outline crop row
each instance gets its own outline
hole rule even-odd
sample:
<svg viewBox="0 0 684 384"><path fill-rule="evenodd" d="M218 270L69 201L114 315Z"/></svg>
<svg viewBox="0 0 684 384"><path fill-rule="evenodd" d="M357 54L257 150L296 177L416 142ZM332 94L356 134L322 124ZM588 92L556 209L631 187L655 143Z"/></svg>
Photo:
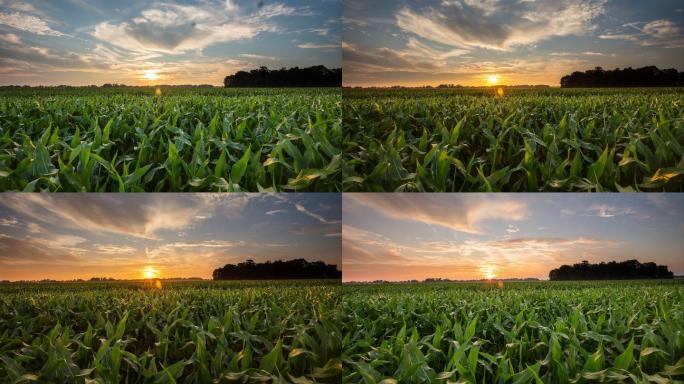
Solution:
<svg viewBox="0 0 684 384"><path fill-rule="evenodd" d="M45 191L339 191L341 187L341 102L339 90L265 90L248 93L224 90L187 90L168 88L156 97L153 91L140 94L141 90L98 92L87 89L69 92L65 90L18 91L0 96L0 190Z"/></svg>
<svg viewBox="0 0 684 384"><path fill-rule="evenodd" d="M354 191L681 191L684 187L684 96L676 90L646 91L582 90L506 91L502 97L483 91L433 90L429 91L345 90L343 108L344 150L344 190Z"/></svg>
<svg viewBox="0 0 684 384"><path fill-rule="evenodd" d="M415 284L362 286L358 285L347 286L343 292L343 329L343 383L421 383L432 382L509 383L614 382L663 383L684 378L684 285L675 283L523 283L483 285Z"/></svg>
<svg viewBox="0 0 684 384"><path fill-rule="evenodd" d="M178 283L160 286L74 284L33 285L17 289L12 285L0 286L0 376L10 382L139 383L216 382L330 383L338 381L341 370L339 328L339 286L321 282L304 284Z"/></svg>

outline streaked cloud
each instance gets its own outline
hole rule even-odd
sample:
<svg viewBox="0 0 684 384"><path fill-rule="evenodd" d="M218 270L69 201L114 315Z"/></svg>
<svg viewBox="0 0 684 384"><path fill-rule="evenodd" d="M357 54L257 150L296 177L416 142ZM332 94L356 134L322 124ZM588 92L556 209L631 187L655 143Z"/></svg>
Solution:
<svg viewBox="0 0 684 384"><path fill-rule="evenodd" d="M15 29L28 32L39 35L54 36L65 36L65 34L50 27L46 21L36 16L18 12L14 12L10 13L0 12L0 24L6 25Z"/></svg>
<svg viewBox="0 0 684 384"><path fill-rule="evenodd" d="M250 259L261 261L281 259L305 258L340 265L341 200L339 194L284 194L252 193L214 194L208 193L188 194L36 194L8 193L0 196L0 279L87 278L93 276L109 276L117 278L139 278L144 267L151 267L159 271L162 277L211 277L212 270L229 262L234 263Z"/></svg>
<svg viewBox="0 0 684 384"><path fill-rule="evenodd" d="M225 76L238 71L265 65L272 67L308 66L322 64L332 68L341 66L339 41L341 34L340 11L312 1L304 0L293 2L251 2L244 0L194 0L185 2L144 0L129 8L113 3L101 3L96 6L81 0L57 0L49 3L0 2L0 84L81 85L111 83L115 82L136 85L167 84L221 84ZM151 81L143 75L153 70L159 77ZM310 49L310 53L302 57L297 46Z"/></svg>
<svg viewBox="0 0 684 384"><path fill-rule="evenodd" d="M633 259L667 264L675 273L684 273L684 262L679 255L683 246L684 208L668 209L684 202L684 196L673 194L651 198L645 195L533 194L408 194L353 194L343 195L344 224L342 230L343 280L347 281L370 280L402 280L430 278L479 279L492 275L498 278L547 278L551 269L585 260L592 262ZM646 218L658 216L657 222ZM665 209L676 213L662 214Z"/></svg>
<svg viewBox="0 0 684 384"><path fill-rule="evenodd" d="M501 83L510 85L537 84L559 85L561 77L574 71L590 69L599 66L607 68L650 65L680 68L683 44L681 20L672 16L674 11L666 2L642 3L637 1L595 0L524 1L512 0L439 0L397 2L382 0L369 4L359 1L344 1L344 34L343 45L345 85L380 86L400 85L413 86L434 85L447 83L476 86L486 85L487 75L498 74ZM632 19L646 14L662 16L647 21ZM648 52L635 50L634 45L648 47ZM623 42L633 43L631 47Z"/></svg>
<svg viewBox="0 0 684 384"><path fill-rule="evenodd" d="M598 36L602 39L611 40L623 40L633 42L642 46L661 46L665 48L680 48L684 47L684 34L679 26L673 21L666 19L659 19L648 22L639 22L627 23L617 32L611 32Z"/></svg>
<svg viewBox="0 0 684 384"><path fill-rule="evenodd" d="M464 233L479 234L484 233L479 225L486 221L493 220L519 221L524 219L527 214L525 203L502 196L495 198L477 198L467 202L453 199L447 194L419 194L420 198L416 198L411 194L403 194L359 193L351 195L344 200L350 204L361 204L366 209L373 210L389 218L440 226ZM449 209L444 208L448 205Z"/></svg>

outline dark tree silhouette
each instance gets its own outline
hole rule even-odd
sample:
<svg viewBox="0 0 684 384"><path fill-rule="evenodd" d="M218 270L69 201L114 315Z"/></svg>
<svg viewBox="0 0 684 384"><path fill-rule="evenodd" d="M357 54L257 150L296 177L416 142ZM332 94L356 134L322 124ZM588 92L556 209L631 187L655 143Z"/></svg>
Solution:
<svg viewBox="0 0 684 384"><path fill-rule="evenodd" d="M237 264L228 264L223 267L214 270L213 275L213 280L259 280L266 279L270 280L279 279L316 279L333 278L340 279L343 273L334 265L326 264L321 261L308 262L304 259L293 259L295 260L284 261L278 260L274 262L268 261L264 263L256 263L252 260L248 260Z"/></svg>
<svg viewBox="0 0 684 384"><path fill-rule="evenodd" d="M675 69L667 69L661 70L654 66L648 66L640 68L634 69L630 67L624 69L606 70L600 67L582 72L575 72L570 75L562 77L560 82L562 88L583 87L663 87L684 86L684 72L680 73Z"/></svg>
<svg viewBox="0 0 684 384"><path fill-rule="evenodd" d="M669 271L668 267L664 265L658 265L652 262L642 263L636 260L628 260L621 262L612 261L607 263L591 264L587 261L570 266L565 264L556 269L551 270L549 274L550 280L610 280L633 279L670 279L674 277L673 272Z"/></svg>
<svg viewBox="0 0 684 384"><path fill-rule="evenodd" d="M275 70L270 70L265 66L249 71L240 71L232 75L225 77L224 82L225 87L341 87L342 79L342 72L341 68L328 69L324 66L320 65L304 68L295 67L289 69L283 68Z"/></svg>

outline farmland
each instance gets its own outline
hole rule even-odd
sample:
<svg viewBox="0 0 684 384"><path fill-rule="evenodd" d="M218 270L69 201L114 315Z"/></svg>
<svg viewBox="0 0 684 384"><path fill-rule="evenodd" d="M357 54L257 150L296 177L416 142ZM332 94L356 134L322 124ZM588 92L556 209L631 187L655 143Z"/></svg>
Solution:
<svg viewBox="0 0 684 384"><path fill-rule="evenodd" d="M341 98L339 89L236 89L189 87L130 88L115 87L111 88L0 88L0 191L183 191L339 191L341 187Z"/></svg>
<svg viewBox="0 0 684 384"><path fill-rule="evenodd" d="M347 191L674 191L684 191L684 91L676 88L642 89L512 89L480 88L473 89L344 89L343 94L344 165L343 172L343 188Z"/></svg>
<svg viewBox="0 0 684 384"><path fill-rule="evenodd" d="M427 283L417 284L345 285L343 292L343 383L376 383L477 382L516 383L606 382L668 382L684 378L684 286L681 281L622 281L618 282L577 282L471 283Z"/></svg>
<svg viewBox="0 0 684 384"><path fill-rule="evenodd" d="M164 282L159 286L138 282L18 284L0 284L0 376L12 382L137 383L213 382L226 383L267 382L328 383L339 382L341 373L339 325L339 283L320 281L258 282Z"/></svg>

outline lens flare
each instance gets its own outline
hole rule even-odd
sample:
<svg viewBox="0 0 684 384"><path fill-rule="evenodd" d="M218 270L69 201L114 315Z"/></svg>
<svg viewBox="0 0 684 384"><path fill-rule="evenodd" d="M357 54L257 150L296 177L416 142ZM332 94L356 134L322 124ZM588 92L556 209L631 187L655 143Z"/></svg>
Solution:
<svg viewBox="0 0 684 384"><path fill-rule="evenodd" d="M144 70L143 75L144 78L148 80L156 80L160 78L159 73L159 69L147 69L149 70Z"/></svg>
<svg viewBox="0 0 684 384"><path fill-rule="evenodd" d="M498 83L499 77L498 75L494 74L488 76L488 81L490 85L495 85Z"/></svg>
<svg viewBox="0 0 684 384"><path fill-rule="evenodd" d="M145 279L152 279L156 277L157 277L158 271L152 267L150 266L148 266L143 269L142 273Z"/></svg>
<svg viewBox="0 0 684 384"><path fill-rule="evenodd" d="M487 280L491 280L495 278L496 276L494 267L491 265L485 265L481 267L481 271L483 274L485 279Z"/></svg>

